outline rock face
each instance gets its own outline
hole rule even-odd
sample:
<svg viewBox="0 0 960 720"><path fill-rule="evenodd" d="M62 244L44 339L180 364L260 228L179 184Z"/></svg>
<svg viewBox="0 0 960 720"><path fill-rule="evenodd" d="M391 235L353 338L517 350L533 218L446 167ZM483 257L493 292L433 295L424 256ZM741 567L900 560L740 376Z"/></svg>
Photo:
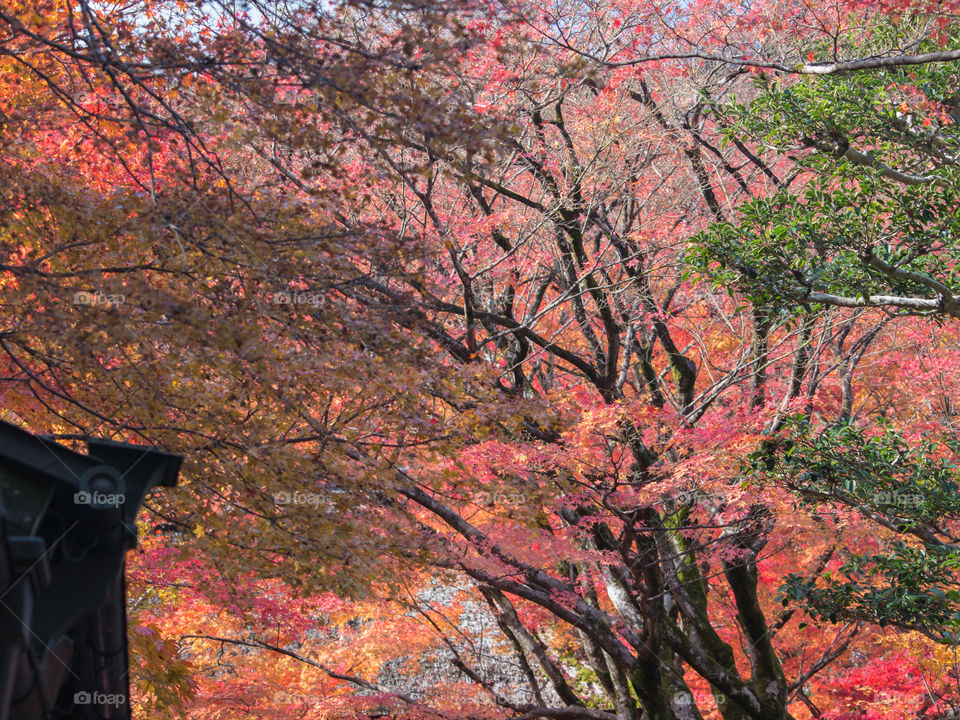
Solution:
<svg viewBox="0 0 960 720"><path fill-rule="evenodd" d="M438 582L418 593L417 602L423 609L440 611L457 627L456 653L497 694L514 703L528 703L534 700L515 651L499 629L495 618L486 604L480 601L471 583L447 584ZM400 657L384 665L377 679L378 684L393 692L401 692L426 701L434 699L436 688L454 682L471 682L470 678L455 666L455 652L446 646L432 651ZM545 678L539 678L543 692L549 697L551 692L544 684ZM448 608L457 605L457 611L451 613ZM418 614L410 610L409 615Z"/></svg>

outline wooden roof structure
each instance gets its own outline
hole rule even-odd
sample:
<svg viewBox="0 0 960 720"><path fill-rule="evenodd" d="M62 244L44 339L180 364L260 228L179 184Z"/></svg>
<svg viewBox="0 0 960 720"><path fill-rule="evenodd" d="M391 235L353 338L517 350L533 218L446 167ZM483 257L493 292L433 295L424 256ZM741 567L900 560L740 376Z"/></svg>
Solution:
<svg viewBox="0 0 960 720"><path fill-rule="evenodd" d="M174 487L183 458L146 447L89 438L86 454L78 453L46 437L34 435L12 424L0 421L0 720L126 720L130 717L124 569L125 552L136 545L136 516L148 491L159 486Z"/></svg>

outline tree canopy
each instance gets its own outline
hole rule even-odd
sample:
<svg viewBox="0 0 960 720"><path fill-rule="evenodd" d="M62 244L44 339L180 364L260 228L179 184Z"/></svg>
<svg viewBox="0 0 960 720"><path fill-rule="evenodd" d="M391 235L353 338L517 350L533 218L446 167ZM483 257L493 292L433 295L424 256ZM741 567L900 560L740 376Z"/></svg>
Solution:
<svg viewBox="0 0 960 720"><path fill-rule="evenodd" d="M590 718L594 720L753 720L956 717L960 633L957 276L960 36L955 2L669 2L665 0L386 2L233 2L29 0L0 7L0 388L6 418L70 442L95 434L185 454L184 487L147 503L145 541L130 565L131 650L139 712L159 717Z"/></svg>

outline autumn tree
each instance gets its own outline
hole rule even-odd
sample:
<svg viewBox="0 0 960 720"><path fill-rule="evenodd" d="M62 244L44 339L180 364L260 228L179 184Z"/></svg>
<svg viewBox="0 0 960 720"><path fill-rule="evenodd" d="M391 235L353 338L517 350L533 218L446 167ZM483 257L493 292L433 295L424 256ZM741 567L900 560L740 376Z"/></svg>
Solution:
<svg viewBox="0 0 960 720"><path fill-rule="evenodd" d="M304 670L326 691L351 685L410 717L745 718L844 717L850 685L867 682L853 655L891 664L904 652L880 628L897 627L943 670L957 633L954 395L956 190L956 59L950 8L839 3L829 6L633 3L315 4L99 5L82 3L2 10L2 60L16 79L3 92L3 362L7 406L26 423L70 438L90 433L154 443L187 454L189 483L177 501L151 507L145 523L161 531L141 574L151 688L162 686L161 665L183 673L164 641L180 640L183 656L250 666L191 710L200 716L230 715L270 686L269 663L283 664L283 684ZM375 679L378 662L403 653L383 638L413 630L401 619L365 636L375 649L357 674L312 631L335 618L390 616L399 606L436 633L454 659L460 691L429 696L384 690ZM496 619L498 657L518 667L518 687L491 681L480 650L408 587L457 582ZM914 675L894 711L945 717L956 697L942 679ZM361 712L363 695L311 711ZM355 601L344 609L327 591Z"/></svg>

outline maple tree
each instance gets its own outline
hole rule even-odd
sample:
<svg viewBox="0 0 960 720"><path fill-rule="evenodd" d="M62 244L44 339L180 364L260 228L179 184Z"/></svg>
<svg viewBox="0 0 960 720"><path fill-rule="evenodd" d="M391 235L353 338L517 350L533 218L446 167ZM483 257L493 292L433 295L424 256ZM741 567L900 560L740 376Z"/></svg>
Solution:
<svg viewBox="0 0 960 720"><path fill-rule="evenodd" d="M334 716L648 718L950 717L960 701L951 682L958 628L955 396L957 179L955 7L918 4L665 3L624 2L296 4L23 2L0 9L2 214L3 404L16 419L69 440L89 433L158 445L187 455L183 491L148 504L143 527L155 530L131 565L132 642L143 711L207 717ZM456 668L434 687L407 693L376 679L390 663L441 648ZM484 608L497 640L460 629ZM428 600L436 584L458 588L441 603Z"/></svg>

